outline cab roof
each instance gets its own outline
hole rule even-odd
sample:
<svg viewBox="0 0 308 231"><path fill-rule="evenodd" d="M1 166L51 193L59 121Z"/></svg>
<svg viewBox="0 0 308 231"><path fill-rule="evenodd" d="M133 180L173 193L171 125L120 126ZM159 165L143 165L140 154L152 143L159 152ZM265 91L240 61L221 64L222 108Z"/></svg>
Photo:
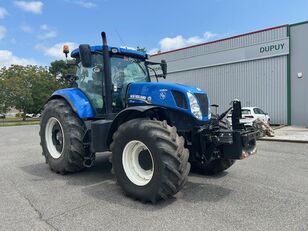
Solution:
<svg viewBox="0 0 308 231"><path fill-rule="evenodd" d="M147 58L147 54L143 52L131 49L120 47L114 47L108 46L108 50L113 53L123 54L129 56L137 58L145 59ZM102 52L102 45L97 45L95 46L90 46L92 52ZM71 52L71 57L73 58L77 58L79 55L79 49L77 48ZM118 52L114 52L115 49Z"/></svg>

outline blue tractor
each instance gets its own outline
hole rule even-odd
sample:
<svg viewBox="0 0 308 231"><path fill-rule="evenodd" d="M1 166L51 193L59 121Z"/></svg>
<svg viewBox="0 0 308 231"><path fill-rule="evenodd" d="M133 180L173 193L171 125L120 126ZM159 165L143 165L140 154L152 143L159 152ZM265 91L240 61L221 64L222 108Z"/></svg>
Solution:
<svg viewBox="0 0 308 231"><path fill-rule="evenodd" d="M113 168L117 181L127 196L145 202L149 201L154 203L161 199L166 199L181 190L187 180L190 168L204 174L217 174L229 168L236 160L244 158L256 152L256 131L243 126L239 121L241 117L241 103L237 100L233 101L233 106L227 111L220 115L211 113L208 96L204 91L198 88L172 83L151 82L151 75L157 78L167 76L167 63L163 60L159 63L149 61L147 54L131 49L111 47L107 45L106 33L102 32L103 46L81 45L70 54L76 60L77 74L72 77L74 84L74 88L62 89L54 92L45 105L41 120L40 129L41 144L44 156L52 171L62 174L76 172L92 165L95 159L95 153L110 151ZM232 128L225 117L232 108ZM69 52L66 46L64 52L67 56Z"/></svg>

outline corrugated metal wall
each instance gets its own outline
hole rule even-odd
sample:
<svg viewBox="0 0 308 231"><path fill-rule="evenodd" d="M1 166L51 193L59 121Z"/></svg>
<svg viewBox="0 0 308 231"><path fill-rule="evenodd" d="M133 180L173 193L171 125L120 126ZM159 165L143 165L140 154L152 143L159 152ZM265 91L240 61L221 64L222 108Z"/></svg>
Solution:
<svg viewBox="0 0 308 231"><path fill-rule="evenodd" d="M291 115L292 125L295 125L308 127L308 109L307 105L308 93L308 47L307 43L308 37L308 22L305 23L297 24L290 26L291 40L291 68L290 72L291 84ZM298 73L302 73L302 77L299 78Z"/></svg>
<svg viewBox="0 0 308 231"><path fill-rule="evenodd" d="M190 58L196 56L205 54L218 52L226 50L239 48L249 46L268 41L271 41L287 37L287 27L281 27L281 28L265 31L258 33L251 34L230 39L219 42L210 43L205 45L200 46L196 46L191 48L168 53L164 53L157 56L153 56L152 60L158 60L162 58L166 59L170 62L181 59Z"/></svg>
<svg viewBox="0 0 308 231"><path fill-rule="evenodd" d="M286 56L281 56L273 58L239 63L200 69L175 73L168 75L166 81L180 83L195 86L207 91L211 102L220 105L220 112L227 109L231 100L236 98L242 100L242 106L255 106L260 107L271 115L273 122L287 124L287 84L286 80L287 70L287 60Z"/></svg>
<svg viewBox="0 0 308 231"><path fill-rule="evenodd" d="M173 68L175 70L168 70L167 82L175 82L198 87L207 91L212 103L220 104L220 112L228 108L231 100L236 98L242 100L242 106L255 106L260 107L271 115L273 123L278 123L287 124L287 55L281 56L256 60L209 67L191 70L179 71ZM177 51L159 55L151 58L156 61L161 59L165 59L170 62L185 58L189 58L211 52L216 52L230 49L234 49L274 40L287 37L287 28L283 27L276 29L257 33L219 42ZM182 70L179 65L177 69Z"/></svg>

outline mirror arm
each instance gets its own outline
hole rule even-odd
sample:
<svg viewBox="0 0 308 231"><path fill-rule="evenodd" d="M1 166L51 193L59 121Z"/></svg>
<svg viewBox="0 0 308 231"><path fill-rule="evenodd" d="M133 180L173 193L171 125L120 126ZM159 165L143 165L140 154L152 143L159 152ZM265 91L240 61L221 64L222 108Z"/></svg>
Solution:
<svg viewBox="0 0 308 231"><path fill-rule="evenodd" d="M146 66L153 71L156 78L157 82L160 82L158 80L158 76L155 70L153 70L155 69L149 66ZM146 65L147 65L147 64L146 63Z"/></svg>

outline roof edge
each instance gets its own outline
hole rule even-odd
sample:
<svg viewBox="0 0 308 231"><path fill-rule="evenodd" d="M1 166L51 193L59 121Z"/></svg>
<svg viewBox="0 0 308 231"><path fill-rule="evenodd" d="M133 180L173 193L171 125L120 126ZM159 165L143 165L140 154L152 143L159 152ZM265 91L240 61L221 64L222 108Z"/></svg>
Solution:
<svg viewBox="0 0 308 231"><path fill-rule="evenodd" d="M144 52L132 49L121 47L116 47L108 46L108 48L109 52L115 53L111 51L115 48L116 48L118 53L120 54L124 54L136 56L144 58L148 57L146 56L148 55ZM100 51L104 50L102 45L93 45L95 46L90 46L91 52ZM75 48L71 53L71 57L74 58L79 55L79 48Z"/></svg>
<svg viewBox="0 0 308 231"><path fill-rule="evenodd" d="M259 30L246 33L229 37L212 41L202 43L185 47L176 49L163 52L157 53L149 56L151 56L152 57L160 55L174 52L178 51L192 48L205 45L216 43L224 41L241 37L249 35L263 32L268 31L285 27L288 27L289 25L290 24L286 24L278 26L277 26L264 29Z"/></svg>
<svg viewBox="0 0 308 231"><path fill-rule="evenodd" d="M306 24L308 23L308 20L306 21L296 23L290 24L291 28L293 26L296 26Z"/></svg>

